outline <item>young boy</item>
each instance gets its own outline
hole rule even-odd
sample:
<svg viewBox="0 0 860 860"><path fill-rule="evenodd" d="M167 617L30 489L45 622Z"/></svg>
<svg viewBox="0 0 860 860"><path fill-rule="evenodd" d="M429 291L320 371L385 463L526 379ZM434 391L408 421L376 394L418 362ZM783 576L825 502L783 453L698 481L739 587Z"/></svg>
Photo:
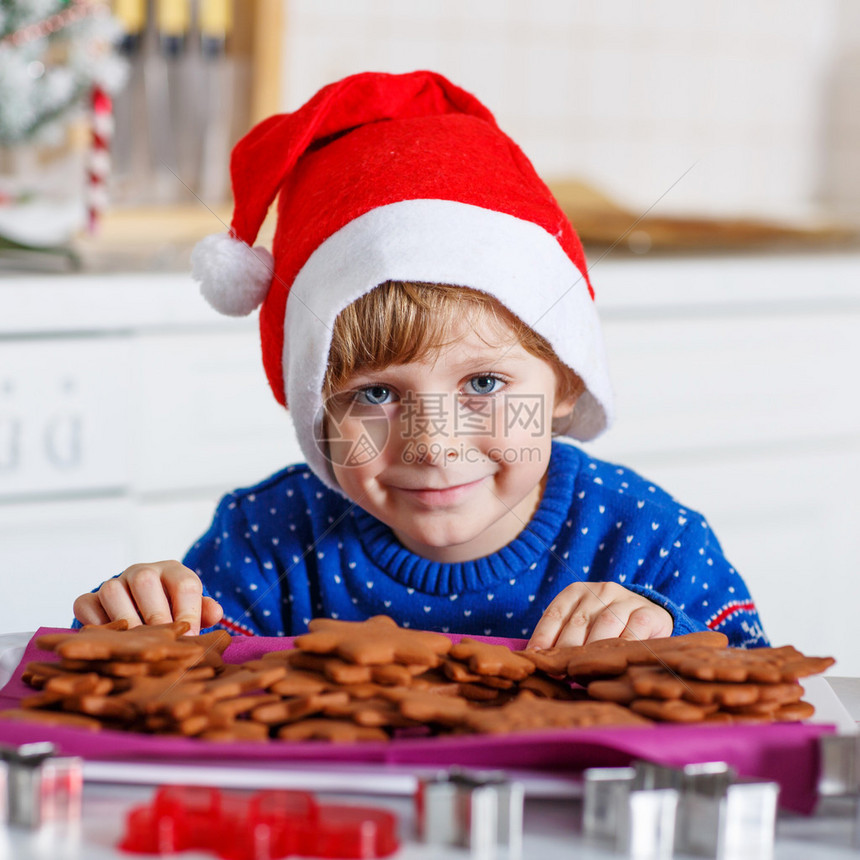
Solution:
<svg viewBox="0 0 860 860"><path fill-rule="evenodd" d="M386 613L406 627L526 639L540 648L612 637L645 639L709 628L724 631L734 646L767 645L754 603L702 517L629 470L590 458L565 440L590 440L609 424L611 396L602 341L582 248L571 226L525 156L475 98L434 73L361 74L328 86L297 112L270 118L238 143L232 159L235 211L230 234L205 240L194 250L194 272L208 300L221 312L246 315L259 305L264 366L276 398L289 407L306 462L224 498L206 535L178 562L135 565L75 602L76 619L85 624L126 617L132 624L187 618L194 630L218 624L236 634L297 635L316 615L353 620ZM273 255L251 245L274 198L279 197Z"/></svg>

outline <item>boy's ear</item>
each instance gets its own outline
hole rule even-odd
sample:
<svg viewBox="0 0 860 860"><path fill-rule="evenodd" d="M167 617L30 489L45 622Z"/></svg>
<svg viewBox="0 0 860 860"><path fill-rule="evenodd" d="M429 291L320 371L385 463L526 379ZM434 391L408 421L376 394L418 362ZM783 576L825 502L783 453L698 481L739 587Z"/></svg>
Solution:
<svg viewBox="0 0 860 860"><path fill-rule="evenodd" d="M572 394L565 398L556 402L553 409L552 417L555 419L565 417L571 414L580 395L580 391Z"/></svg>

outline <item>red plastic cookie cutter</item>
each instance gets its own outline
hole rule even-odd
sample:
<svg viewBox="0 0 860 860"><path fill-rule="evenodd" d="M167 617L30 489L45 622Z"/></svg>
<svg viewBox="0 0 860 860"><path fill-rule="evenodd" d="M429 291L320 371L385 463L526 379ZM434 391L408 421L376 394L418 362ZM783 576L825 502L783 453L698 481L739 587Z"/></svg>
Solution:
<svg viewBox="0 0 860 860"><path fill-rule="evenodd" d="M192 849L210 851L225 860L277 860L295 855L325 858L375 858L388 856L398 850L397 817L390 812L368 807L317 803L313 794L301 791L271 790L248 796L206 787L162 787L157 790L151 804L134 808L128 815L125 836L117 847L131 853L170 854Z"/></svg>

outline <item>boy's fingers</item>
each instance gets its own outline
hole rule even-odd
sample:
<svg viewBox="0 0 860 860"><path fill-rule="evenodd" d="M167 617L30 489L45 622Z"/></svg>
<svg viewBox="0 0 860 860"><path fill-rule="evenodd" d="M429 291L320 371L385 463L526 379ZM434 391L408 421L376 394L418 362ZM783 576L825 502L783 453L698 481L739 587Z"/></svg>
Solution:
<svg viewBox="0 0 860 860"><path fill-rule="evenodd" d="M565 645L577 645L582 644L585 634L577 635L576 630L581 624L587 626L587 613L586 604L592 595L588 583L575 583L560 591L546 608L533 633L528 647L547 648Z"/></svg>
<svg viewBox="0 0 860 860"><path fill-rule="evenodd" d="M545 649L550 648L555 646L556 640L560 627L560 623L546 621L542 618L536 626L527 644L527 648Z"/></svg>
<svg viewBox="0 0 860 860"><path fill-rule="evenodd" d="M103 607L96 594L89 593L80 596L76 599L73 605L74 616L81 624L105 624L111 620L108 616Z"/></svg>
<svg viewBox="0 0 860 860"><path fill-rule="evenodd" d="M615 622L614 617L617 612L599 585L583 583L579 599L572 607L556 641L558 647L579 646L593 640L617 636L625 624ZM599 622L597 634L593 635L594 626Z"/></svg>
<svg viewBox="0 0 860 860"><path fill-rule="evenodd" d="M142 624L142 619L123 581L119 577L105 581L97 592L97 596L105 612L110 620L124 620L128 621L130 628Z"/></svg>
<svg viewBox="0 0 860 860"><path fill-rule="evenodd" d="M173 618L169 602L165 593L165 587L162 582L161 573L156 567L140 566L127 579L129 591L135 603L142 622L147 625L169 623Z"/></svg>
<svg viewBox="0 0 860 860"><path fill-rule="evenodd" d="M567 618L567 610L558 597L552 601L544 612L537 624L528 643L527 647L544 649L554 647L558 636Z"/></svg>
<svg viewBox="0 0 860 860"><path fill-rule="evenodd" d="M583 644L587 644L596 641L613 638L618 638L626 627L629 608L624 607L623 603L614 603L607 606L593 617Z"/></svg>
<svg viewBox="0 0 860 860"><path fill-rule="evenodd" d="M625 639L646 640L650 638L671 635L673 627L672 617L666 610L654 604L653 606L641 607L631 613L626 625L619 638Z"/></svg>
<svg viewBox="0 0 860 860"><path fill-rule="evenodd" d="M194 635L198 634L201 627L202 611L202 584L199 578L191 571L183 567L165 571L164 578L164 585L174 621L187 621L191 626L189 634Z"/></svg>
<svg viewBox="0 0 860 860"><path fill-rule="evenodd" d="M673 627L672 616L665 610L613 583L576 583L560 591L547 608L535 628L527 647L538 648L577 646L609 638L620 638L638 640L671 635Z"/></svg>
<svg viewBox="0 0 860 860"><path fill-rule="evenodd" d="M588 634L591 617L583 607L577 606L571 613L561 628L555 642L556 647L566 647L583 645Z"/></svg>
<svg viewBox="0 0 860 860"><path fill-rule="evenodd" d="M223 609L219 603L210 597L207 596L202 599L201 616L201 627L209 627L218 623L223 616Z"/></svg>

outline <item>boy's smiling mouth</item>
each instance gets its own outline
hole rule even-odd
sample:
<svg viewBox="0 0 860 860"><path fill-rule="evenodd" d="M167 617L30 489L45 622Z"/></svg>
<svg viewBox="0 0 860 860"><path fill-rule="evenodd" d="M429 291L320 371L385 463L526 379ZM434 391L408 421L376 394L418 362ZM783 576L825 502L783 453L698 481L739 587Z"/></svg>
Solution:
<svg viewBox="0 0 860 860"><path fill-rule="evenodd" d="M402 493L426 506L442 506L457 502L486 480L486 476L468 482L441 487L412 487L390 485L390 489Z"/></svg>

